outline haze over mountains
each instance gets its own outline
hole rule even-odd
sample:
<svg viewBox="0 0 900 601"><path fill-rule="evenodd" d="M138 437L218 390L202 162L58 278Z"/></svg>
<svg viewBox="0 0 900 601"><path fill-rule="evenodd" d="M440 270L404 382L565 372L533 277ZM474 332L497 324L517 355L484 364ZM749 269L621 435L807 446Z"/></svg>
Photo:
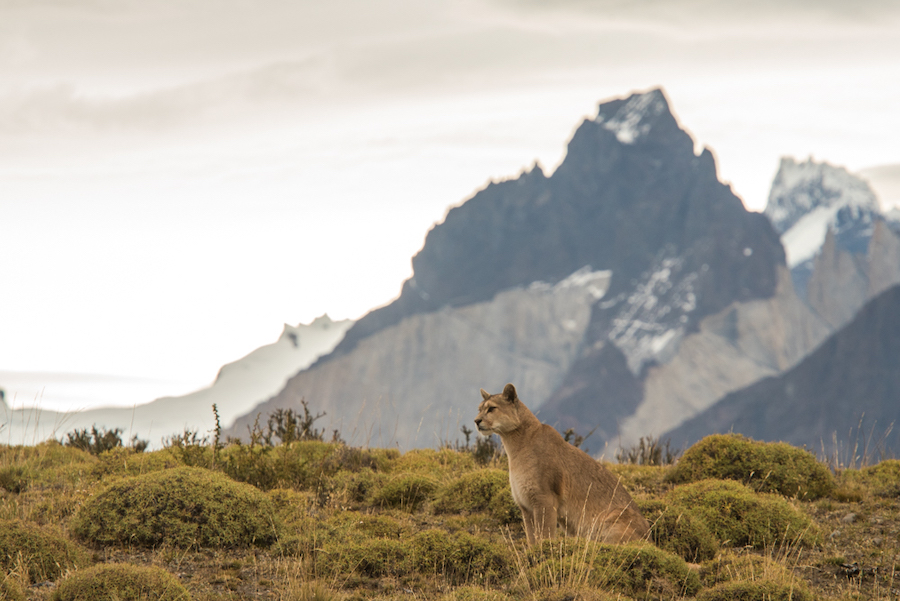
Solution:
<svg viewBox="0 0 900 601"><path fill-rule="evenodd" d="M42 417L41 437L95 424L126 429L152 441L187 427L204 433L213 427L210 405L216 401L229 434L242 437L255 419L281 407L299 410L302 401L325 416L317 426L338 430L348 443L408 448L457 439L474 414L479 388L495 391L511 381L542 420L562 430L594 431L588 445L593 452L633 444L642 436L668 436L686 444L708 433L733 429L764 439L787 437L795 444L823 443L823 432L855 426L862 412L883 422L899 413L891 371L900 371L892 340L882 340L872 352L884 351L879 360L860 350L872 332L900 313L893 286L900 282L900 223L881 212L876 196L864 180L828 163L782 159L765 214L748 212L733 190L719 180L712 151L695 149L694 140L677 121L661 88L600 103L596 117L585 119L574 131L563 162L549 175L537 164L508 180L492 182L452 210L430 230L397 299L352 323L321 319L298 330L287 326L279 341L223 368L213 387L180 398L165 399L134 409ZM768 406L763 398L775 390L804 391L781 398L791 408ZM29 414L12 412L11 433L34 428ZM861 378L869 378L866 401L842 392ZM819 399L821 381L844 381ZM801 421L821 411L831 412L826 419ZM758 416L778 415L777 425Z"/></svg>
<svg viewBox="0 0 900 601"><path fill-rule="evenodd" d="M14 444L39 442L49 437L64 438L64 434L75 429L90 428L94 425L108 429L121 428L129 440L133 434L150 442L151 447L158 446L162 437L179 434L187 430L198 431L201 437L213 430L215 423L212 405L216 403L222 427L229 427L236 417L282 389L287 378L308 366L319 356L333 348L352 324L352 320L332 321L326 314L306 325L291 326L286 324L277 342L259 348L240 359L222 367L212 385L183 396L161 398L149 403L130 407L109 407L76 412L54 412L35 408L11 409L5 401L0 400L0 420L4 427L0 434L0 440Z"/></svg>

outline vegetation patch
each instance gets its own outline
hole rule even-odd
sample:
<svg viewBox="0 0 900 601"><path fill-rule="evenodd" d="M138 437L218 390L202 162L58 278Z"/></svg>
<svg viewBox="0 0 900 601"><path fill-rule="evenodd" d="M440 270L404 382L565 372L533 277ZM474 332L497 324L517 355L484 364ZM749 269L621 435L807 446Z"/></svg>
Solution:
<svg viewBox="0 0 900 601"><path fill-rule="evenodd" d="M859 501L868 493L881 498L900 498L900 460L890 459L871 466L858 470L845 470L841 472L839 485L832 497L839 501L850 502Z"/></svg>
<svg viewBox="0 0 900 601"><path fill-rule="evenodd" d="M399 474L388 480L380 489L376 490L372 496L372 500L375 504L385 507L401 508L410 511L414 511L425 501L431 499L438 487L438 483L436 479L428 475L414 473L410 474Z"/></svg>
<svg viewBox="0 0 900 601"><path fill-rule="evenodd" d="M200 468L181 467L123 479L110 485L88 500L76 515L73 524L73 532L85 542L102 545L135 545L149 547L165 544L183 548L198 547L229 548L249 546L268 546L276 540L275 509L270 499L255 487L233 481L221 474Z"/></svg>
<svg viewBox="0 0 900 601"><path fill-rule="evenodd" d="M557 539L543 542L539 547L529 550L525 572L529 584L532 589L558 588L569 590L577 590L588 586L642 599L671 599L683 596L694 596L701 588L699 577L695 571L691 570L683 559L647 543L636 543L624 545L610 545L577 539Z"/></svg>
<svg viewBox="0 0 900 601"><path fill-rule="evenodd" d="M703 590L697 597L697 601L813 601L814 597L804 588L769 580L757 580L755 581L734 581L718 585L713 588Z"/></svg>
<svg viewBox="0 0 900 601"><path fill-rule="evenodd" d="M713 587L723 583L739 581L764 581L777 582L805 590L805 585L799 585L792 572L783 564L769 557L750 553L724 553L713 560L704 563L701 570L701 580L706 587Z"/></svg>
<svg viewBox="0 0 900 601"><path fill-rule="evenodd" d="M64 446L57 441L52 439L34 446L25 446L21 445L11 446L0 445L0 484L0 488L17 494L35 487L39 488L58 487L63 485L82 481L85 475L98 460L87 452L74 448Z"/></svg>
<svg viewBox="0 0 900 601"><path fill-rule="evenodd" d="M316 567L320 573L354 573L373 578L389 576L402 577L417 574L437 576L451 584L475 583L484 584L508 579L511 574L511 567L508 561L506 547L463 532L451 534L439 529L430 529L406 538L374 538L365 535L325 541L324 553L319 556L320 564ZM362 527L369 528L376 525L370 522Z"/></svg>
<svg viewBox="0 0 900 601"><path fill-rule="evenodd" d="M18 570L25 572L30 583L56 580L65 571L87 563L87 558L76 546L52 530L19 520L0 520L0 568L7 573Z"/></svg>
<svg viewBox="0 0 900 601"><path fill-rule="evenodd" d="M811 546L821 543L817 529L806 515L796 509L786 500L780 496L755 492L746 486L737 482L725 480L705 480L677 487L667 495L667 499L674 510L693 514L705 523L715 536L721 545L736 546L751 546L758 549L771 548L776 545L794 545Z"/></svg>
<svg viewBox="0 0 900 601"><path fill-rule="evenodd" d="M143 601L147 600L170 601L189 601L191 596L175 577L164 570L156 567L144 567L127 564L101 564L89 569L77 571L63 581L53 595L53 601Z"/></svg>
<svg viewBox="0 0 900 601"><path fill-rule="evenodd" d="M808 451L781 442L775 443L758 442L737 434L708 435L687 450L668 475L669 482L678 484L713 478L734 480L746 484L756 491L774 493L806 500L813 500L829 494L836 484L831 471Z"/></svg>
<svg viewBox="0 0 900 601"><path fill-rule="evenodd" d="M433 508L436 514L458 513L466 515L479 512L489 513L500 524L518 523L522 519L520 509L513 499L510 488L508 472L500 469L487 468L468 473L452 480L438 492Z"/></svg>
<svg viewBox="0 0 900 601"><path fill-rule="evenodd" d="M5 601L26 601L26 596L20 585L7 574L4 578L0 579L0 600Z"/></svg>
<svg viewBox="0 0 900 601"><path fill-rule="evenodd" d="M696 563L712 559L720 549L717 539L704 520L691 511L679 506L670 506L662 501L652 500L638 503L643 515L651 525L651 541L662 549L677 555L690 562Z"/></svg>

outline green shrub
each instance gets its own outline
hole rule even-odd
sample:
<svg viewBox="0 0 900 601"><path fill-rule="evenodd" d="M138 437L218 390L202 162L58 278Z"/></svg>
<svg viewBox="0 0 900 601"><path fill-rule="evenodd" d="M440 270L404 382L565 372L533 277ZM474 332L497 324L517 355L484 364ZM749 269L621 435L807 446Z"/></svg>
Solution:
<svg viewBox="0 0 900 601"><path fill-rule="evenodd" d="M705 480L677 487L668 494L666 499L674 510L693 514L705 523L722 545L737 546L751 546L758 549L769 548L775 545L789 545L798 544L806 546L816 545L820 542L818 532L808 516L794 508L788 501L777 495L756 493L743 484L726 480Z"/></svg>
<svg viewBox="0 0 900 601"><path fill-rule="evenodd" d="M407 452L392 462L391 470L406 473L412 472L430 475L434 478L439 479L450 477L476 469L475 461L471 454L457 451L447 448L438 450L430 449L414 449Z"/></svg>
<svg viewBox="0 0 900 601"><path fill-rule="evenodd" d="M858 470L844 470L841 474L841 491L849 487L863 488L878 497L893 498L900 497L900 460L892 459L882 461L875 465ZM846 500L838 498L837 500Z"/></svg>
<svg viewBox="0 0 900 601"><path fill-rule="evenodd" d="M276 446L260 444L232 444L219 452L219 467L234 480L248 483L264 490L289 487L316 492L333 490L332 478L341 471L358 472L363 470L376 471L386 471L399 453L394 449L364 449L352 448L340 443L328 443L316 440L302 440Z"/></svg>
<svg viewBox="0 0 900 601"><path fill-rule="evenodd" d="M635 543L623 545L611 545L576 539L557 539L544 542L529 551L526 575L533 590L551 587L568 587L579 588L586 586L613 591L622 595L644 599L668 599L695 595L701 588L698 574L690 569L682 558L646 543Z"/></svg>
<svg viewBox="0 0 900 601"><path fill-rule="evenodd" d="M52 439L34 446L10 446L0 445L0 464L6 472L5 483L1 486L11 492L18 487L20 493L32 488L58 487L67 484L83 485L85 476L96 462L96 458L88 453L79 449L64 446L56 440Z"/></svg>
<svg viewBox="0 0 900 601"><path fill-rule="evenodd" d="M268 546L276 539L274 506L266 495L254 487L231 480L219 473L199 468L181 467L123 479L108 486L87 501L75 516L72 529L78 537L87 542L100 545L125 544L153 547L164 543L184 548L195 547L220 547Z"/></svg>
<svg viewBox="0 0 900 601"><path fill-rule="evenodd" d="M143 567L127 564L101 564L89 569L77 571L63 581L53 595L52 601L190 601L190 595L174 576L159 567Z"/></svg>
<svg viewBox="0 0 900 601"><path fill-rule="evenodd" d="M698 601L813 601L814 598L810 592L803 587L767 580L758 580L754 581L735 581L718 585L713 588L704 590L696 597Z"/></svg>
<svg viewBox="0 0 900 601"><path fill-rule="evenodd" d="M433 508L436 514L454 513L467 514L478 512L487 512L501 524L517 523L522 519L520 511L511 494L508 471L496 469L481 469L461 476L451 481L438 492Z"/></svg>
<svg viewBox="0 0 900 601"><path fill-rule="evenodd" d="M711 559L715 556L719 548L718 541L705 522L692 512L676 506L669 506L664 501L639 501L640 510L651 526L651 541L664 550L677 555L690 562L695 563Z"/></svg>
<svg viewBox="0 0 900 601"><path fill-rule="evenodd" d="M67 439L63 444L88 452L93 455L97 455L114 448L124 446L121 436L124 431L121 427L109 430L103 427L98 430L95 423L88 432L88 428L77 429L66 434ZM134 434L128 446L137 452L142 452L148 447L148 441L138 439Z"/></svg>
<svg viewBox="0 0 900 601"><path fill-rule="evenodd" d="M326 503L329 499L338 498L352 504L364 503L374 495L384 484L386 480L385 475L377 473L368 468L364 468L357 472L340 471L328 481L326 486L321 492L325 493Z"/></svg>
<svg viewBox="0 0 900 601"><path fill-rule="evenodd" d="M758 492L778 493L785 496L811 500L827 495L835 486L834 477L825 465L817 461L813 454L785 443L771 443L759 442L736 434L708 435L688 449L667 476L670 481L677 484L713 478L734 480L746 484Z"/></svg>
<svg viewBox="0 0 900 601"><path fill-rule="evenodd" d="M408 511L414 511L425 501L430 499L438 487L437 481L433 478L426 475L402 473L391 478L379 489L375 491L372 497L373 503L385 507L392 507L404 509Z"/></svg>
<svg viewBox="0 0 900 601"><path fill-rule="evenodd" d="M371 538L367 536L348 537L342 540L332 539L325 542L324 553L317 555L319 572L342 574L355 573L369 577L395 576L402 577L414 574L435 574L452 584L470 583L485 583L508 579L512 575L506 547L463 532L450 534L442 530L431 529L407 538Z"/></svg>
<svg viewBox="0 0 900 601"><path fill-rule="evenodd" d="M27 567L27 574L30 582L35 583L50 580L55 580L65 571L87 563L87 558L76 546L51 529L18 520L0 520L0 569L8 573L20 565Z"/></svg>

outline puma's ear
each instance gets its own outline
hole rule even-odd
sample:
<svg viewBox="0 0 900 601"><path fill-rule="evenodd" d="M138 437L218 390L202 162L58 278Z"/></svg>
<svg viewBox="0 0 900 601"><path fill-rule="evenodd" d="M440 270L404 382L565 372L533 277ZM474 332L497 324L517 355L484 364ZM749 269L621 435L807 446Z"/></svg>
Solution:
<svg viewBox="0 0 900 601"><path fill-rule="evenodd" d="M480 389L480 392L484 400L487 400L491 395L484 390L485 389Z"/></svg>
<svg viewBox="0 0 900 601"><path fill-rule="evenodd" d="M503 396L510 402L515 402L517 399L517 393L515 388L510 382L503 388Z"/></svg>

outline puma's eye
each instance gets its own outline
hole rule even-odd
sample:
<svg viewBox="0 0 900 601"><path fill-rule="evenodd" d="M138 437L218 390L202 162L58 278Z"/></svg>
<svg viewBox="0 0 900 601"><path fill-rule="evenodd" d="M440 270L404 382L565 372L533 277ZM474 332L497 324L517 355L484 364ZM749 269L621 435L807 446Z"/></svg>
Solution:
<svg viewBox="0 0 900 601"><path fill-rule="evenodd" d="M490 407L487 409L487 413L489 413L495 410L495 407Z"/></svg>

